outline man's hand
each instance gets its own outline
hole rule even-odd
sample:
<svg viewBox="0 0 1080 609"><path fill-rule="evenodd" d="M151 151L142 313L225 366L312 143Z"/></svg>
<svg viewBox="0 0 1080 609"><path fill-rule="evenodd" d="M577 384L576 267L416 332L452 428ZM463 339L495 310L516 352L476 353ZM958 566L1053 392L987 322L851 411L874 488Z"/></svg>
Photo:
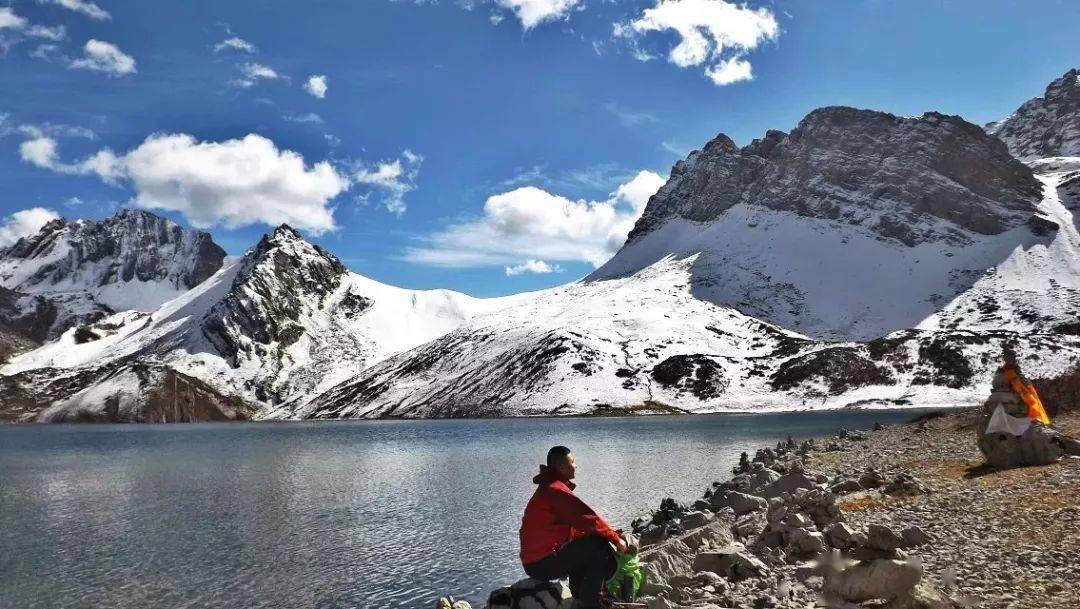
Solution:
<svg viewBox="0 0 1080 609"><path fill-rule="evenodd" d="M620 534L618 541L615 545L616 551L621 554L625 554L628 550L628 546L624 537Z"/></svg>

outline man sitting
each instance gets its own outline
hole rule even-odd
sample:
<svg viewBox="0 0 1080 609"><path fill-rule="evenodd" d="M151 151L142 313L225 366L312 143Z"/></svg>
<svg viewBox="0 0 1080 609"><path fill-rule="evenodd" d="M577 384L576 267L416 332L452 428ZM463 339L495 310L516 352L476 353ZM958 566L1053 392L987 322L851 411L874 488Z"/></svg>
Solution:
<svg viewBox="0 0 1080 609"><path fill-rule="evenodd" d="M540 465L540 473L532 479L538 486L526 507L520 530L520 556L526 574L536 579L553 580L569 577L570 590L577 606L591 609L600 607L600 595L604 582L615 573L616 563L611 544L621 553L627 550L626 542L619 533L574 494L575 463L573 454L565 446L555 446L548 451L545 465Z"/></svg>

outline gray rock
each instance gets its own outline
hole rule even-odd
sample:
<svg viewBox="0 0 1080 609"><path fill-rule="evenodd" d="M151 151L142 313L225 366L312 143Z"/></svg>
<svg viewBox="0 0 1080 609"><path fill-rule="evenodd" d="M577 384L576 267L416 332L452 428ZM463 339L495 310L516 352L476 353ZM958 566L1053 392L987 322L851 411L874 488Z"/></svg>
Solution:
<svg viewBox="0 0 1080 609"><path fill-rule="evenodd" d="M927 581L920 581L909 594L900 596L880 607L883 609L956 609L960 606L953 602L944 594L935 588Z"/></svg>
<svg viewBox="0 0 1080 609"><path fill-rule="evenodd" d="M877 488L881 486L885 483L885 479L882 473L873 468L869 468L859 479L860 486L866 489Z"/></svg>
<svg viewBox="0 0 1080 609"><path fill-rule="evenodd" d="M712 520L714 516L711 512L695 511L687 514L680 519L681 524L685 530L694 529L703 526Z"/></svg>
<svg viewBox="0 0 1080 609"><path fill-rule="evenodd" d="M876 560L857 564L840 572L831 574L825 578L825 593L835 595L847 601L859 603L876 599L888 601L909 595L922 578L922 567L907 561L889 560Z"/></svg>
<svg viewBox="0 0 1080 609"><path fill-rule="evenodd" d="M901 531L901 537L903 541L902 547L907 548L920 546L930 542L931 538L923 529L917 526L910 526Z"/></svg>
<svg viewBox="0 0 1080 609"><path fill-rule="evenodd" d="M997 234L1022 222L1034 212L1042 189L1028 168L1014 159L1001 142L959 117L930 112L918 117L899 117L886 113L830 106L811 111L789 135L774 130L742 149L723 133L674 167L668 183L652 197L628 238L630 243L676 215L695 222L710 222L738 203L753 204L813 217L864 225L883 236L912 246L951 223L981 234Z"/></svg>
<svg viewBox="0 0 1080 609"><path fill-rule="evenodd" d="M852 479L844 479L834 484L829 487L830 491L837 494L845 494L862 490L863 488L859 481Z"/></svg>
<svg viewBox="0 0 1080 609"><path fill-rule="evenodd" d="M883 488L881 492L892 495L915 495L928 493L930 489L920 480L914 476L908 473L899 474Z"/></svg>
<svg viewBox="0 0 1080 609"><path fill-rule="evenodd" d="M737 492L731 492L726 495L726 505L734 510L736 515L742 515L751 512L765 509L768 504L764 498Z"/></svg>
<svg viewBox="0 0 1080 609"><path fill-rule="evenodd" d="M876 550L887 551L895 550L903 546L904 542L903 538L891 529L885 526L876 524L872 524L867 527L867 539L865 543L866 547Z"/></svg>
<svg viewBox="0 0 1080 609"><path fill-rule="evenodd" d="M793 471L782 476L772 483L761 489L760 496L767 499L780 496L784 493L793 493L799 489L812 489L817 485L816 480L808 476L801 472Z"/></svg>
<svg viewBox="0 0 1080 609"><path fill-rule="evenodd" d="M1048 85L1043 96L1034 98L1021 105L1014 113L1004 120L988 125L988 130L1004 141L1015 156L1024 160L1064 156L1080 156L1080 86L1077 69L1072 69Z"/></svg>
<svg viewBox="0 0 1080 609"><path fill-rule="evenodd" d="M812 532L803 528L797 528L790 531L789 547L793 554L800 556L815 555L819 554L826 549L825 539L822 533L815 531Z"/></svg>
<svg viewBox="0 0 1080 609"><path fill-rule="evenodd" d="M771 469L762 469L751 474L751 489L760 489L774 482L781 477L779 473Z"/></svg>
<svg viewBox="0 0 1080 609"><path fill-rule="evenodd" d="M853 547L860 541L856 532L850 527L843 523L836 523L825 528L825 536L829 544L833 547L841 549L845 549Z"/></svg>
<svg viewBox="0 0 1080 609"><path fill-rule="evenodd" d="M762 561L746 550L745 545L734 543L720 549L702 552L695 557L693 564L694 571L711 571L724 576L733 581L738 581L752 577L756 577L768 571L767 567Z"/></svg>

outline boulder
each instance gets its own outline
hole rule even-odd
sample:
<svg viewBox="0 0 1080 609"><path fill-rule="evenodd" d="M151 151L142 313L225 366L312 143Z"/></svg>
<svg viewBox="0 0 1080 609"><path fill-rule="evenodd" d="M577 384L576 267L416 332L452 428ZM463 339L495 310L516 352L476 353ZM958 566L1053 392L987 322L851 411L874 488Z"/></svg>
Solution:
<svg viewBox="0 0 1080 609"><path fill-rule="evenodd" d="M885 484L885 478L881 472L874 468L868 468L860 477L858 481L861 487L867 489L877 488Z"/></svg>
<svg viewBox="0 0 1080 609"><path fill-rule="evenodd" d="M845 494L858 491L863 489L863 487L858 480L848 478L835 483L829 487L830 491L836 494Z"/></svg>
<svg viewBox="0 0 1080 609"><path fill-rule="evenodd" d="M737 492L728 492L725 497L725 504L733 509L736 515L741 515L766 508L768 503L764 498Z"/></svg>
<svg viewBox="0 0 1080 609"><path fill-rule="evenodd" d="M751 489L760 489L774 482L782 476L772 469L762 468L761 470L755 471L751 474Z"/></svg>
<svg viewBox="0 0 1080 609"><path fill-rule="evenodd" d="M958 609L959 605L951 600L944 594L936 589L926 581L922 581L914 587L910 594L899 597L882 606L881 609Z"/></svg>
<svg viewBox="0 0 1080 609"><path fill-rule="evenodd" d="M891 495L912 495L925 494L930 491L929 487L916 477L908 473L899 474L883 488L881 492Z"/></svg>
<svg viewBox="0 0 1080 609"><path fill-rule="evenodd" d="M693 511L682 517L680 521L683 528L687 530L698 528L707 524L715 517L711 512L697 511Z"/></svg>
<svg viewBox="0 0 1080 609"><path fill-rule="evenodd" d="M1022 435L1017 436L1007 433L982 434L978 441L978 445L988 464L997 469L1006 469L1024 466L1049 464L1057 461L1065 452L1058 439L1059 435L1056 431L1034 420Z"/></svg>
<svg viewBox="0 0 1080 609"><path fill-rule="evenodd" d="M817 485L816 480L799 471L790 471L760 490L760 496L766 499L774 497L778 497L785 493L793 494L797 489L812 489Z"/></svg>
<svg viewBox="0 0 1080 609"><path fill-rule="evenodd" d="M825 536L829 544L833 547L840 549L846 549L854 547L860 540L858 534L850 527L843 523L836 523L825 529Z"/></svg>
<svg viewBox="0 0 1080 609"><path fill-rule="evenodd" d="M723 519L716 518L706 525L689 532L663 541L640 552L639 557L643 564L642 569L645 581L639 592L644 595L657 594L666 581L677 576L689 576L700 570L693 567L696 554L705 547L721 547L734 541Z"/></svg>
<svg viewBox="0 0 1080 609"><path fill-rule="evenodd" d="M789 542L788 546L793 554L800 556L817 555L824 551L827 547L823 533L815 531L810 531L804 528L791 529L789 536Z"/></svg>
<svg viewBox="0 0 1080 609"><path fill-rule="evenodd" d="M732 580L737 581L763 574L768 571L766 565L752 554L748 552L743 544L733 543L718 550L711 550L698 553L693 562L693 571L711 571L724 576Z"/></svg>
<svg viewBox="0 0 1080 609"><path fill-rule="evenodd" d="M890 552L899 548L904 545L904 541L902 537L889 528L882 525L872 524L867 527L866 539L865 546L871 549Z"/></svg>
<svg viewBox="0 0 1080 609"><path fill-rule="evenodd" d="M902 547L907 548L920 546L932 541L929 535L919 527L915 526L910 526L901 531L901 537L903 541Z"/></svg>
<svg viewBox="0 0 1080 609"><path fill-rule="evenodd" d="M883 559L859 563L842 571L828 575L825 581L825 592L850 602L859 603L875 599L887 601L909 596L922 577L922 569L920 565L907 561Z"/></svg>

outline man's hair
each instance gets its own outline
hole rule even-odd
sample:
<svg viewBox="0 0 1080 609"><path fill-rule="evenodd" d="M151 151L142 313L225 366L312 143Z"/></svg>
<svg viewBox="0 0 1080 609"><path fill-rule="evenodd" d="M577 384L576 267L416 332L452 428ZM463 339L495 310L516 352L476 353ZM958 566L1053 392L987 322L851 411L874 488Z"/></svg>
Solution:
<svg viewBox="0 0 1080 609"><path fill-rule="evenodd" d="M564 446L554 446L547 452L546 463L548 467L554 467L560 463L564 462L569 454L571 453L570 449Z"/></svg>

